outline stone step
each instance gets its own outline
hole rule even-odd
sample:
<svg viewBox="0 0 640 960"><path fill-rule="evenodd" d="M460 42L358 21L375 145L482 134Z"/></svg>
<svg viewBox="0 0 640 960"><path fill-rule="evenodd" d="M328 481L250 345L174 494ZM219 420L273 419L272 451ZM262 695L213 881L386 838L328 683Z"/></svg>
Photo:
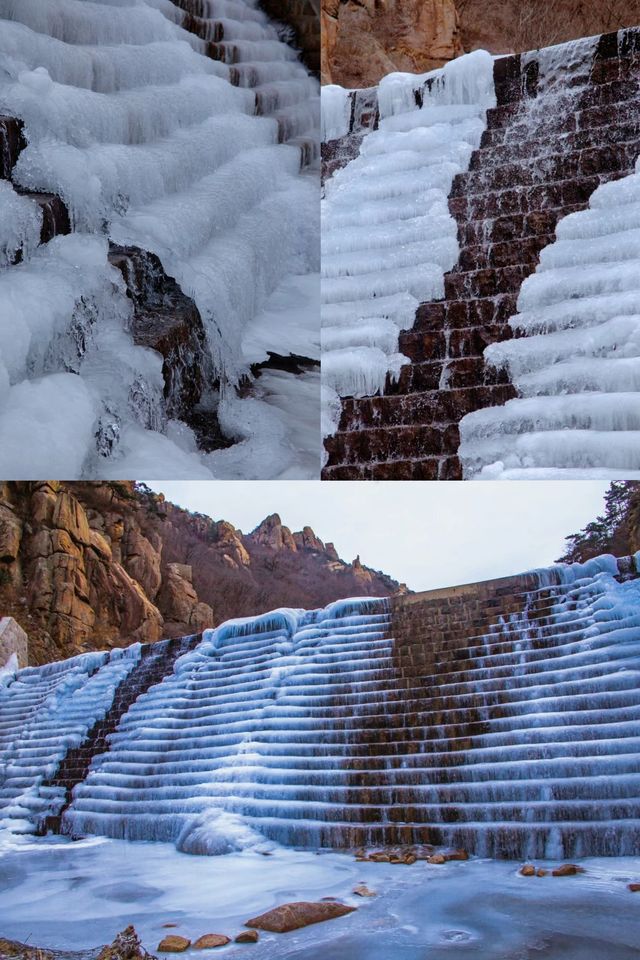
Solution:
<svg viewBox="0 0 640 960"><path fill-rule="evenodd" d="M450 198L466 197L469 202L486 195L521 188L528 198L533 188L550 187L568 180L577 181L601 174L624 173L632 171L640 151L640 141L635 141L609 144L561 154L555 153L527 160L513 161L502 165L481 167L458 175L454 178Z"/></svg>
<svg viewBox="0 0 640 960"><path fill-rule="evenodd" d="M471 220L458 223L458 240L462 247L483 244L493 244L511 242L534 238L538 236L554 236L557 223L562 218L585 208L585 204L581 203L525 213L518 213L481 220Z"/></svg>
<svg viewBox="0 0 640 960"><path fill-rule="evenodd" d="M594 149L594 144L605 146L624 144L632 145L640 140L640 116L613 125L609 124L600 127L560 133L547 140L514 138L495 146L491 146L492 131L484 131L479 148L473 153L469 165L469 172L500 166L518 161L526 162L544 160L550 156L561 155L565 153L578 154L586 150Z"/></svg>

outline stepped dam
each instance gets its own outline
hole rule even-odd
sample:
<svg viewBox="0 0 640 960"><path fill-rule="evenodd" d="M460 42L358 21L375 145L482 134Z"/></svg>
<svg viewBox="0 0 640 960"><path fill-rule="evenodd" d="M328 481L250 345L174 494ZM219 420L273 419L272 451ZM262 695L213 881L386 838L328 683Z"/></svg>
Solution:
<svg viewBox="0 0 640 960"><path fill-rule="evenodd" d="M479 50L426 75L388 74L375 89L350 91L334 86L323 88L322 371L325 395L326 479L423 480L611 477L640 477L638 342L640 303L638 276L640 113L640 29L628 29L515 56L493 57Z"/></svg>
<svg viewBox="0 0 640 960"><path fill-rule="evenodd" d="M495 858L617 856L636 854L640 840L640 555L628 558L601 557L583 564L559 565L508 578L383 600L355 598L312 611L282 609L251 619L230 621L199 636L83 655L62 662L5 673L0 679L0 824L12 833L57 833L173 842L186 853L217 854L273 841L294 847L347 849L375 845L447 845Z"/></svg>

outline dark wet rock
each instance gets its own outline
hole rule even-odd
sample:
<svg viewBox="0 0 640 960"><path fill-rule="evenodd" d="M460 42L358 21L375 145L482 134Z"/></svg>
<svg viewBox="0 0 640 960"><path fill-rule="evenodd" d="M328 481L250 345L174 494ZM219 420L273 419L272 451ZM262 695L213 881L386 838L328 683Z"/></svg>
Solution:
<svg viewBox="0 0 640 960"><path fill-rule="evenodd" d="M294 902L280 906L246 922L246 926L271 932L282 933L302 928L309 925L344 916L355 911L356 908L337 902Z"/></svg>
<svg viewBox="0 0 640 960"><path fill-rule="evenodd" d="M26 146L23 130L24 126L23 121L14 117L1 115L0 120L0 178L9 180L13 168L21 152Z"/></svg>
<svg viewBox="0 0 640 960"><path fill-rule="evenodd" d="M134 310L131 332L136 345L148 347L160 353L163 359L164 392L168 416L184 420L201 400L204 390L214 386L215 378L205 330L200 314L193 300L184 294L175 280L166 274L158 257L154 254L136 247L127 247L110 244L109 260L123 275Z"/></svg>

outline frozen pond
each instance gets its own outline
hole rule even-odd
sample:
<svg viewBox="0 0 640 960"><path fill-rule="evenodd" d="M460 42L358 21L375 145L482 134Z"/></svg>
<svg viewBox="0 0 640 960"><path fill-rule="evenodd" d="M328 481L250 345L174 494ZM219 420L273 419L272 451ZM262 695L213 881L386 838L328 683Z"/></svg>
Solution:
<svg viewBox="0 0 640 960"><path fill-rule="evenodd" d="M97 838L81 841L23 839L0 846L0 935L37 945L65 949L83 949L110 942L118 931L133 922L148 950L154 952L162 936L173 931L193 939L210 931L236 936L247 919L285 901L335 896L358 907L356 914L285 935L263 934L257 947L233 945L219 950L220 955L237 958L251 954L260 960L454 960L471 957L475 960L625 960L640 957L640 894L629 893L626 883L640 879L640 858L590 859L582 861L586 874L565 878L524 878L518 875L519 864L484 860L431 865L420 861L411 866L356 862L350 855L301 852L276 848L269 857L251 851L220 857L195 857L179 853L172 844L135 843ZM364 900L351 893L357 882L364 882L379 895ZM204 955L196 950L182 955L192 958Z"/></svg>

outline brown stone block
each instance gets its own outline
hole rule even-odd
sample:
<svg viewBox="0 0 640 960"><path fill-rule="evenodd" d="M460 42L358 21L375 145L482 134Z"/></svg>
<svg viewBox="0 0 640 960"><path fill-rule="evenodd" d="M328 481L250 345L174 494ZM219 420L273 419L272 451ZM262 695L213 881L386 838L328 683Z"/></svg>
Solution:
<svg viewBox="0 0 640 960"><path fill-rule="evenodd" d="M441 359L445 356L446 343L444 332L411 331L401 332L399 339L399 350L413 361L427 361Z"/></svg>
<svg viewBox="0 0 640 960"><path fill-rule="evenodd" d="M390 394L410 393L434 390L438 389L443 366L442 361L432 361L403 366L399 378L395 384L391 384L386 392Z"/></svg>
<svg viewBox="0 0 640 960"><path fill-rule="evenodd" d="M457 457L446 457L441 460L439 467L439 472L438 479L442 481L459 480L463 480L461 465Z"/></svg>
<svg viewBox="0 0 640 960"><path fill-rule="evenodd" d="M441 329L444 325L444 315L445 307L444 302L421 303L417 309L413 330L436 331Z"/></svg>

